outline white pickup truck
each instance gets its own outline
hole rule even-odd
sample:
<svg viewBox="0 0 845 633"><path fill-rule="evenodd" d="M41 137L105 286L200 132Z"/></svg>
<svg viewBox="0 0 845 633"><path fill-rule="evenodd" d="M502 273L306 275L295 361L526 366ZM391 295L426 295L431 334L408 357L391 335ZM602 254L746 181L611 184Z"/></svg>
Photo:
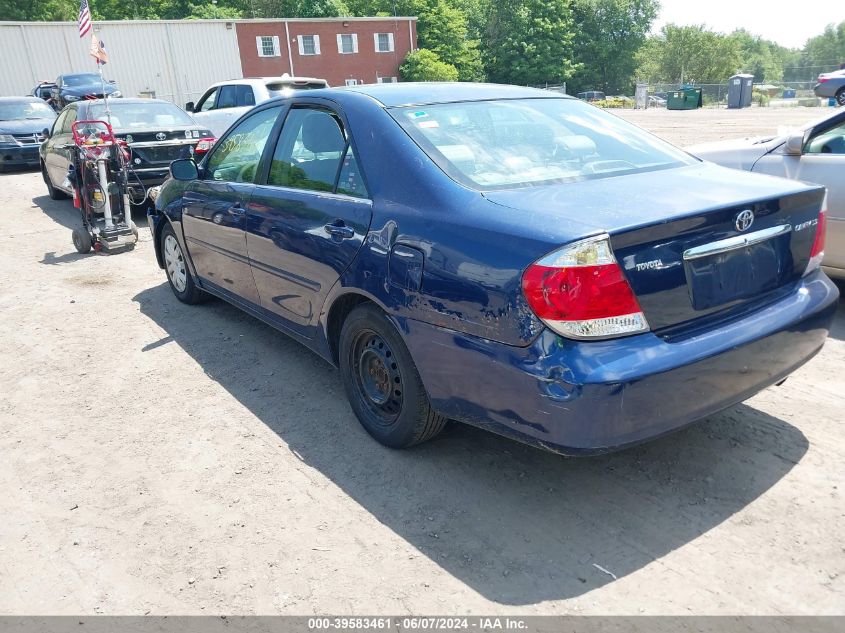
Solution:
<svg viewBox="0 0 845 633"><path fill-rule="evenodd" d="M196 103L188 102L185 106L185 110L192 114L197 123L210 129L218 139L234 121L254 106L275 97L285 96L297 90L327 88L328 84L324 79L290 76L285 74L279 77L246 78L220 82L212 85Z"/></svg>

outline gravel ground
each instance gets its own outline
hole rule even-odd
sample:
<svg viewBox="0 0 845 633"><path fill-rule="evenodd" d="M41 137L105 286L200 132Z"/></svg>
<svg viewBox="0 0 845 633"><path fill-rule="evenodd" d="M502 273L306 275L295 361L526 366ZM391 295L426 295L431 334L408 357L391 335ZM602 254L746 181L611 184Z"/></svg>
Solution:
<svg viewBox="0 0 845 633"><path fill-rule="evenodd" d="M564 459L462 425L428 444L403 453L381 448L362 431L345 400L337 371L281 334L217 300L194 308L177 303L156 264L148 231L134 252L113 256L78 256L69 237L77 216L70 203L49 201L38 173L0 174L0 517L0 614L420 613L623 614L844 614L845 592L845 437L842 420L845 309L841 308L826 348L783 385L667 438L613 455L582 459ZM781 119L763 111L650 112L621 114L682 144L722 136L748 126L775 128Z"/></svg>

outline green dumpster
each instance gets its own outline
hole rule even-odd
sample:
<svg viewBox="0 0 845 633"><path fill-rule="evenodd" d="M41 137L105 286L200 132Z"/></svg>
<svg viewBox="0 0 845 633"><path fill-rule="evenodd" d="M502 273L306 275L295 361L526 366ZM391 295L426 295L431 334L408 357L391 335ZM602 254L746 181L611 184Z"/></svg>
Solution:
<svg viewBox="0 0 845 633"><path fill-rule="evenodd" d="M667 109L672 110L690 110L698 108L702 106L702 92L701 88L685 87L668 93L667 94Z"/></svg>

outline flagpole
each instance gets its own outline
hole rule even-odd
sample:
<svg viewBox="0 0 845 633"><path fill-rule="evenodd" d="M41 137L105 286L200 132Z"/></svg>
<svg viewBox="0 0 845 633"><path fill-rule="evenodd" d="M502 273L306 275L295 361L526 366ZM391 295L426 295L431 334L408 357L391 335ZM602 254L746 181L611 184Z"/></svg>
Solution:
<svg viewBox="0 0 845 633"><path fill-rule="evenodd" d="M98 67L98 70L101 81L101 84L106 116L108 124L111 128L112 124L108 99L105 88L105 81L103 76L102 69L103 65L99 59L96 59L96 63Z"/></svg>

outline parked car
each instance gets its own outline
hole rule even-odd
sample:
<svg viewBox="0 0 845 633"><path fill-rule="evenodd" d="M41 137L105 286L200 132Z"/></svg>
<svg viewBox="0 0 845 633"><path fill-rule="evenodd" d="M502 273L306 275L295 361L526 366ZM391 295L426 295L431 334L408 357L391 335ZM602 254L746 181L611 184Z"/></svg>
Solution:
<svg viewBox="0 0 845 633"><path fill-rule="evenodd" d="M42 132L45 127L51 126L56 117L55 112L41 98L31 97L0 97L0 172L9 167L20 167L24 166L35 167L39 165L38 149L43 139Z"/></svg>
<svg viewBox="0 0 845 633"><path fill-rule="evenodd" d="M837 306L838 289L818 268L823 242L822 187L731 170L700 161L620 119L573 98L521 87L465 84L406 83L319 90L261 104L237 121L202 161L176 160L149 216L158 261L177 299L191 305L210 295L220 297L295 338L338 367L353 411L372 437L390 447L406 447L435 436L449 419L464 421L561 453L606 451L652 438L735 404L780 381L820 350Z"/></svg>
<svg viewBox="0 0 845 633"><path fill-rule="evenodd" d="M606 97L605 93L600 91L592 91L587 91L579 93L575 96L579 99L592 102L593 101L603 101Z"/></svg>
<svg viewBox="0 0 845 633"><path fill-rule="evenodd" d="M61 75L56 79L55 86L51 91L51 103L58 112L69 104L82 100L101 99L104 95L114 98L122 97L122 93L113 82L103 82L99 74L93 73L75 73Z"/></svg>
<svg viewBox="0 0 845 633"><path fill-rule="evenodd" d="M648 107L666 107L667 103L666 99L656 95L648 95Z"/></svg>
<svg viewBox="0 0 845 633"><path fill-rule="evenodd" d="M818 83L814 87L814 92L817 97L824 98L835 98L838 105L845 106L845 70L840 70L832 72L820 74L817 79Z"/></svg>
<svg viewBox="0 0 845 633"><path fill-rule="evenodd" d="M200 153L209 149L213 143L210 130L198 124L178 106L166 101L150 99L120 99L109 103L110 115L106 113L106 103L102 100L83 101L71 104L61 112L50 130L45 130L47 138L42 145L40 151L42 174L51 198L60 199L73 192L65 184L68 167L73 159L72 123L83 120L109 120L118 139L126 142L130 152L131 169L129 186L135 190L133 200L143 195L144 189L161 184L167 176L170 162L177 159L194 156L199 147Z"/></svg>
<svg viewBox="0 0 845 633"><path fill-rule="evenodd" d="M701 158L729 167L821 184L827 187L828 193L827 237L823 265L830 276L845 279L845 181L842 176L845 172L845 111L837 110L823 118L790 133L760 138L751 138L703 144L685 148L691 153Z"/></svg>
<svg viewBox="0 0 845 633"><path fill-rule="evenodd" d="M186 103L185 110L192 114L198 122L208 127L218 137L237 119L255 105L280 96L288 96L295 91L326 88L329 84L323 79L304 77L293 77L286 74L279 77L248 78L215 83L207 90L196 104L192 102Z"/></svg>
<svg viewBox="0 0 845 633"><path fill-rule="evenodd" d="M36 96L46 101L50 101L52 97L52 92L56 87L55 82L42 81L31 90L31 96Z"/></svg>

